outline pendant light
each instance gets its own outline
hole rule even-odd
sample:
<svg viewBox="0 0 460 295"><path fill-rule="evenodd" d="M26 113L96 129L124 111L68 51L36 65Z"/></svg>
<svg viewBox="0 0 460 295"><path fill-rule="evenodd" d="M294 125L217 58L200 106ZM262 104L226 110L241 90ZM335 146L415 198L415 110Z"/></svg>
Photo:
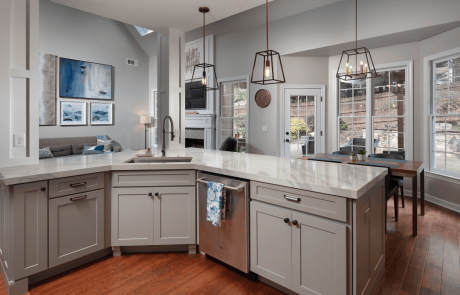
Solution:
<svg viewBox="0 0 460 295"><path fill-rule="evenodd" d="M353 80L362 80L368 78L375 78L377 75L370 51L365 47L358 48L357 44L358 42L358 34L357 36L358 28L358 4L356 0L356 34L355 49L346 50L342 52L342 54L337 72L336 77L344 81ZM343 59L346 59L345 73L340 73L340 69L342 65ZM350 62L350 57L354 57L355 55L356 59L355 70ZM361 58L358 68L358 57L362 57Z"/></svg>
<svg viewBox="0 0 460 295"><path fill-rule="evenodd" d="M206 91L219 90L219 86L217 82L217 77L214 65L206 63L205 47L206 43L205 34L205 14L211 10L207 7L200 7L199 12L203 13L203 63L195 65L192 76L192 82L194 81L195 77L195 72L197 72L197 78L199 74L202 71L201 81L201 85L194 87L193 88L192 84L194 83L190 83L190 89L195 90L201 90ZM212 88L214 87L209 87L209 83L207 75L208 71L211 75L214 74L214 80L217 86L218 87Z"/></svg>
<svg viewBox="0 0 460 295"><path fill-rule="evenodd" d="M285 83L285 77L280 55L278 52L269 49L268 26L268 0L266 0L266 23L267 45L267 51L256 52L253 70L251 79L251 83L264 85ZM258 56L262 63L263 67L261 72L262 74L262 80L255 80L254 74L256 70L256 65L258 60ZM278 79L275 78L274 63L274 59L276 60L277 57L280 65L282 78Z"/></svg>

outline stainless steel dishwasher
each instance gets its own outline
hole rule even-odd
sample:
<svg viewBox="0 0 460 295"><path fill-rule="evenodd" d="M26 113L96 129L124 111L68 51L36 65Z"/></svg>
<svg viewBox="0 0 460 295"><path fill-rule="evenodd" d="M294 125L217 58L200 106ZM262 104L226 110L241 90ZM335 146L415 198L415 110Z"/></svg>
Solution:
<svg viewBox="0 0 460 295"><path fill-rule="evenodd" d="M233 267L246 273L250 273L249 262L249 182L242 180L219 175L199 172L197 179L199 218L199 250ZM226 220L218 227L213 226L210 221L207 221L207 181L223 183L227 191L227 203Z"/></svg>

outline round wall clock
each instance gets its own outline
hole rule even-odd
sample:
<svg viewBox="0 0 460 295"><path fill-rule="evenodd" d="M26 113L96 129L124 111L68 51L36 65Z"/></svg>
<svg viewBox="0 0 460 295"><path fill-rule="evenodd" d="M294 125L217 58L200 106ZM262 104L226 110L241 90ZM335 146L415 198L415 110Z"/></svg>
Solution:
<svg viewBox="0 0 460 295"><path fill-rule="evenodd" d="M262 108L266 108L271 102L271 95L269 91L265 89L262 89L258 91L255 96L255 100L257 105Z"/></svg>

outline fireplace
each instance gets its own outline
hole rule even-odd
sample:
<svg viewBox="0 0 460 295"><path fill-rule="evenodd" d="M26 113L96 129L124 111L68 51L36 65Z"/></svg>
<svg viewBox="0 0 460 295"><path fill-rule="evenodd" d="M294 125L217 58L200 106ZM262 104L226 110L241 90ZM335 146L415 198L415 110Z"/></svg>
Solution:
<svg viewBox="0 0 460 295"><path fill-rule="evenodd" d="M200 148L204 149L204 129L202 128L186 128L185 131L185 147L188 148Z"/></svg>

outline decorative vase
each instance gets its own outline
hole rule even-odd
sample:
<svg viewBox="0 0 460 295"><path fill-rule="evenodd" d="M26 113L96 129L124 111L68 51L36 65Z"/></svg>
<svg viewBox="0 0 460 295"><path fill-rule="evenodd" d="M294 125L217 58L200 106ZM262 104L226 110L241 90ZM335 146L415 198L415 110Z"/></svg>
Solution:
<svg viewBox="0 0 460 295"><path fill-rule="evenodd" d="M361 161L365 160L365 156L367 155L363 154L358 154L357 157L359 161Z"/></svg>
<svg viewBox="0 0 460 295"><path fill-rule="evenodd" d="M358 159L356 155L354 156L350 156L350 160L354 160L353 161Z"/></svg>

